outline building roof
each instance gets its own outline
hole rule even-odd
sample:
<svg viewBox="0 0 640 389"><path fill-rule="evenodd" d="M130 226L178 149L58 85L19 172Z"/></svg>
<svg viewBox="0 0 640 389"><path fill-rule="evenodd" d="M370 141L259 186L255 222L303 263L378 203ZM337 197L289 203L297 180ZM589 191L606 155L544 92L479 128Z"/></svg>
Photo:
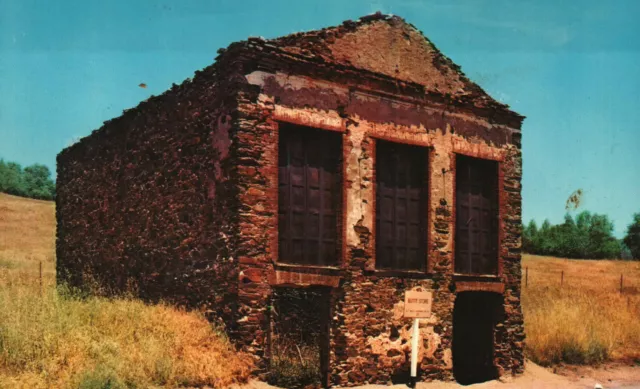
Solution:
<svg viewBox="0 0 640 389"><path fill-rule="evenodd" d="M345 21L341 25L307 32L296 33L266 41L285 52L330 64L335 64L372 72L422 86L427 93L440 94L454 100L472 102L476 107L493 108L506 111L521 118L521 116L507 109L508 106L497 101L491 97L480 87L465 76L460 67L439 51L433 43L414 26L398 16L386 15L378 13L363 17L356 21Z"/></svg>
<svg viewBox="0 0 640 389"><path fill-rule="evenodd" d="M414 26L398 16L377 13L352 21L345 21L341 25L307 32L296 33L273 39L251 38L246 41L232 43L227 49L221 49L215 63L195 73L194 77L172 87L158 96L151 96L133 108L124 110L123 115L105 122L104 124L119 122L129 115L135 115L142 110L172 96L177 96L205 79L213 79L219 67L230 66L229 62L221 65L220 61L232 49L243 51L258 47L261 54L278 53L320 64L326 68L332 65L378 76L392 82L401 81L413 89L444 102L465 107L475 107L486 116L491 116L493 121L504 122L498 117L508 117L507 122L518 128L525 117L510 110L508 106L495 100L476 84L467 78L459 67L437 49L435 45ZM106 130L106 125L92 132ZM73 145L61 152L71 149Z"/></svg>

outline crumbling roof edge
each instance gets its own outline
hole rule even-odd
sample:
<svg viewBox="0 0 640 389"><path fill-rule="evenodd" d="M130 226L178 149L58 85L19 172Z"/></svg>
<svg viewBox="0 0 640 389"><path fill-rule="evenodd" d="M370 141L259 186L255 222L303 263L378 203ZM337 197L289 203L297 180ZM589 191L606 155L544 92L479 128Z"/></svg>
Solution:
<svg viewBox="0 0 640 389"><path fill-rule="evenodd" d="M395 78L385 74L344 64L324 61L320 58L302 55L284 50L268 40L258 37L253 37L246 40L232 43L228 48L219 50L220 55L217 59L227 55L240 55L244 52L259 55L253 59L259 60L263 57L275 53L280 61L288 57L292 61L303 61L327 69L332 68L357 73L368 79L396 85L403 85L403 89L421 90L426 98L432 98L437 97L442 103L463 108L481 110L494 110L498 113L518 122L520 126L526 117L510 109L508 105L502 103L492 98L488 94L488 99L483 100L487 106L479 106L475 104L476 98L463 96L457 97L437 91L427 90L425 86L419 83ZM491 119L488 115L478 115Z"/></svg>
<svg viewBox="0 0 640 389"><path fill-rule="evenodd" d="M342 28L355 31L358 27L378 21L390 21L399 22L404 24L418 33L433 50L438 62L452 69L469 88L471 91L475 92L472 100L485 102L494 109L500 110L505 114L512 116L515 119L524 120L524 116L512 110L508 105L497 100L490 95L480 86L472 80L463 72L461 67L440 51L436 45L420 30L416 26L399 16L391 14L384 14L380 12L375 13L363 16L356 20L347 20L338 25L326 27L320 29L298 32L274 38L268 39L260 37L251 37L246 40L235 43L261 42L279 50L295 56L296 54L284 50L278 45L278 41L289 40L303 39L314 34L322 34L327 31ZM368 70L358 68L354 66L349 66L353 71L376 73ZM376 72L380 77L398 80L398 79ZM304 58L313 62L313 58L301 55L300 58ZM409 81L399 80L408 84L412 84ZM433 90L428 92L438 93ZM326 66L327 62L321 62ZM439 93L444 97L445 93ZM417 83L412 83L416 85L422 85Z"/></svg>
<svg viewBox="0 0 640 389"><path fill-rule="evenodd" d="M195 71L192 76L185 79L178 84L172 83L171 87L165 90L160 95L152 95L141 101L136 105L130 108L123 109L122 114L113 118L105 120L100 127L96 128L85 136L80 138L74 143L64 148L56 155L56 159L60 158L78 148L83 146L87 142L96 134L106 131L110 125L117 125L117 123L141 112L152 103L160 101L171 93L176 91L181 88L187 88L195 84L204 80L202 77L206 72L212 72L214 78L216 73L216 60L214 63L202 69Z"/></svg>

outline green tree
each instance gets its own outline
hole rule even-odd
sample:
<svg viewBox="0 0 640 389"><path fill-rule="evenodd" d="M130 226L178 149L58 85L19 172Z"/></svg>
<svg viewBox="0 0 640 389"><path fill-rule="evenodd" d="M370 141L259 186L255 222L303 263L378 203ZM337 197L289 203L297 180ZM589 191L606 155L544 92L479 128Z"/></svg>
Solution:
<svg viewBox="0 0 640 389"><path fill-rule="evenodd" d="M540 230L540 232L544 234L549 232L551 225L548 219L545 219L542 224Z"/></svg>
<svg viewBox="0 0 640 389"><path fill-rule="evenodd" d="M14 195L33 198L50 200L55 197L55 184L51 177L51 173L46 165L35 164L22 169L19 164L12 162L6 162L0 159L0 192L2 192Z"/></svg>
<svg viewBox="0 0 640 389"><path fill-rule="evenodd" d="M0 158L0 192L6 192L8 188L7 179L8 170L7 165L2 158L1 160Z"/></svg>
<svg viewBox="0 0 640 389"><path fill-rule="evenodd" d="M557 227L557 231L558 241L556 246L558 251L556 254L559 256L569 258L580 258L580 239L578 229L576 223L571 215L568 212L565 216L565 220L563 224Z"/></svg>
<svg viewBox="0 0 640 389"><path fill-rule="evenodd" d="M630 249L629 248L624 242L623 238L619 243L620 243L621 249L621 256L620 254L621 259L626 260L632 260L634 259Z"/></svg>
<svg viewBox="0 0 640 389"><path fill-rule="evenodd" d="M631 256L635 259L640 259L640 213L635 213L633 216L633 220L631 224L629 224L627 228L627 232L623 240L624 243L628 248L631 253Z"/></svg>
<svg viewBox="0 0 640 389"><path fill-rule="evenodd" d="M523 251L529 253L535 253L539 250L536 246L538 233L538 228L536 222L532 219L524 229L523 232Z"/></svg>
<svg viewBox="0 0 640 389"><path fill-rule="evenodd" d="M5 162L0 159L0 191L3 192L19 196L26 196L27 194L26 188L23 177L23 172L21 167L19 164L12 162Z"/></svg>
<svg viewBox="0 0 640 389"><path fill-rule="evenodd" d="M590 254L589 253L589 230L591 225L592 217L591 213L588 211L583 211L576 216L576 225L577 231L576 231L578 240L577 244L578 248L577 258L588 258Z"/></svg>
<svg viewBox="0 0 640 389"><path fill-rule="evenodd" d="M33 198L50 200L54 198L55 186L50 177L51 173L47 166L39 164L35 164L25 168L23 173L26 192L27 196Z"/></svg>
<svg viewBox="0 0 640 389"><path fill-rule="evenodd" d="M552 226L548 219L545 219L541 226L538 237L539 241L538 250L540 251L537 253L544 255L553 255L555 251L555 234L553 230Z"/></svg>
<svg viewBox="0 0 640 389"><path fill-rule="evenodd" d="M523 249L529 253L579 259L584 258L602 259L609 258L620 258L623 253L623 243L613 236L613 224L606 215L591 214L587 211L583 211L574 218L570 213L566 213L563 224L553 225L546 219L539 230L533 221L523 230Z"/></svg>
<svg viewBox="0 0 640 389"><path fill-rule="evenodd" d="M614 228L613 223L609 220L607 215L602 215L594 214L591 220L591 224L589 230L589 247L588 252L591 258L599 259L612 258L620 258L621 250L620 244L613 235Z"/></svg>

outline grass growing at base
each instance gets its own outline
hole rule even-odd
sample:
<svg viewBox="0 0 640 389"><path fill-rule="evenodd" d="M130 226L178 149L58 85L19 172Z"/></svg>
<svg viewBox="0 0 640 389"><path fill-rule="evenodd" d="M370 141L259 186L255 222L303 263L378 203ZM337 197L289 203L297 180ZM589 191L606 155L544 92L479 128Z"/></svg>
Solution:
<svg viewBox="0 0 640 389"><path fill-rule="evenodd" d="M320 387L322 377L321 376L319 356L319 350L317 346L304 344L300 347L293 342L287 342L287 346L281 343L277 343L274 348L270 368L270 372L267 380L269 384L285 388L299 388Z"/></svg>
<svg viewBox="0 0 640 389"><path fill-rule="evenodd" d="M143 388L161 386L204 386L224 387L248 377L250 364L247 358L235 352L224 336L197 313L183 311L164 305L148 305L132 298L112 299L97 297L81 298L70 290L45 285L41 294L34 273L8 273L0 270L0 383L0 387L113 388Z"/></svg>
<svg viewBox="0 0 640 389"><path fill-rule="evenodd" d="M19 388L61 388L104 389L206 386L225 388L235 382L246 380L252 366L247 356L237 353L224 336L197 312L187 312L163 304L149 305L132 298L109 299L100 297L87 297L63 287L55 287L54 243L55 239L54 204L50 202L26 199L0 194L0 389ZM42 278L40 278L40 263L42 263Z"/></svg>

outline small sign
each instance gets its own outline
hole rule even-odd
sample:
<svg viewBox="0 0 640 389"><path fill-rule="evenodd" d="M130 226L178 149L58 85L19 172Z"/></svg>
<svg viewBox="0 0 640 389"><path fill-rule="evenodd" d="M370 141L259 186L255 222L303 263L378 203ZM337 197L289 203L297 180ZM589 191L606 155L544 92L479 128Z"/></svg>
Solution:
<svg viewBox="0 0 640 389"><path fill-rule="evenodd" d="M432 300L432 292L426 291L407 291L405 294L404 317L409 318L428 318L431 316Z"/></svg>

